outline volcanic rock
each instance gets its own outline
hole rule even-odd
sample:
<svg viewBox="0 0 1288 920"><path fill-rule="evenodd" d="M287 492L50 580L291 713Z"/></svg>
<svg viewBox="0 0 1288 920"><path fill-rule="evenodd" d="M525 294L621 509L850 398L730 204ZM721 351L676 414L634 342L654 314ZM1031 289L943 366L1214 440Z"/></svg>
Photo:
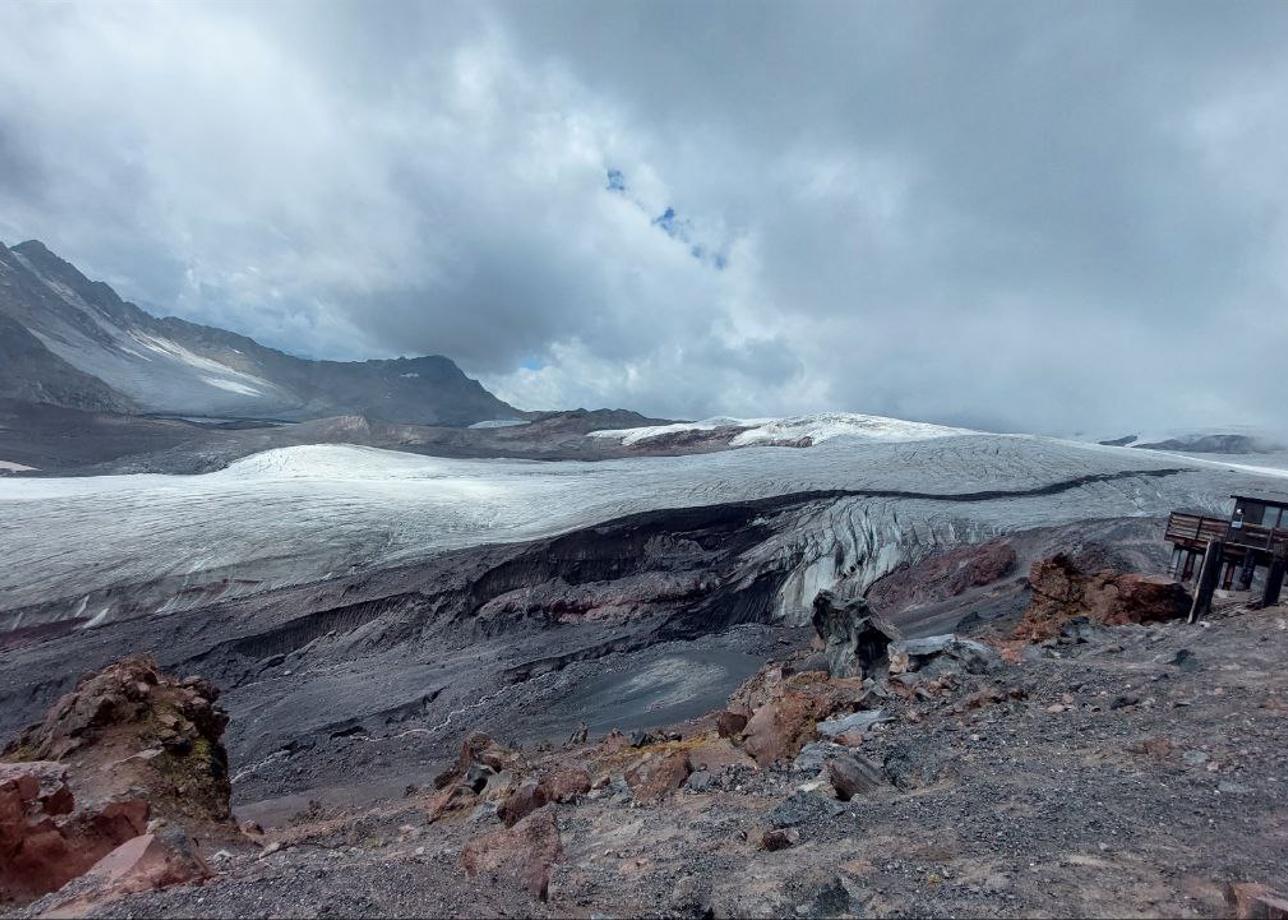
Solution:
<svg viewBox="0 0 1288 920"><path fill-rule="evenodd" d="M512 826L548 802L546 789L535 780L527 780L511 793L498 807L498 816L507 827Z"/></svg>
<svg viewBox="0 0 1288 920"><path fill-rule="evenodd" d="M481 732L473 732L463 742L461 751L455 764L435 777L433 782L435 789L443 789L457 781L467 781L472 767L482 766L497 774L514 768L522 764L522 757L519 753L499 744L486 734Z"/></svg>
<svg viewBox="0 0 1288 920"><path fill-rule="evenodd" d="M877 617L862 598L854 598L843 601L827 590L821 592L814 598L812 622L817 633L824 643L823 653L826 658L830 673L837 677L866 677L885 664L887 647L898 635L892 628Z"/></svg>
<svg viewBox="0 0 1288 920"><path fill-rule="evenodd" d="M789 848L799 841L801 834L794 828L771 828L763 832L760 836L759 847L765 851L772 852Z"/></svg>
<svg viewBox="0 0 1288 920"><path fill-rule="evenodd" d="M657 801L681 787L693 769L688 752L683 749L648 755L625 774L625 779L637 801Z"/></svg>
<svg viewBox="0 0 1288 920"><path fill-rule="evenodd" d="M461 862L470 878L482 875L518 884L543 901L547 899L551 867L563 858L563 850L559 830L551 808L542 808L511 827L497 830L469 841L462 850Z"/></svg>
<svg viewBox="0 0 1288 920"><path fill-rule="evenodd" d="M1184 617L1189 611L1192 599L1184 587L1168 578L1104 569L1089 571L1066 553L1034 562L1028 575L1033 597L1015 632L1017 638L1039 641L1059 635L1064 624L1078 617L1085 617L1093 623L1104 625L1159 622Z"/></svg>
<svg viewBox="0 0 1288 920"><path fill-rule="evenodd" d="M748 721L748 717L746 713L730 710L723 710L717 715L716 724L718 734L723 738L730 738L737 737L744 729Z"/></svg>
<svg viewBox="0 0 1288 920"><path fill-rule="evenodd" d="M58 761L68 764L68 780L81 800L100 801L121 797L146 799L154 817L173 819L184 826L233 829L227 755L221 740L228 717L216 704L219 690L201 677L179 680L159 671L154 661L145 657L126 658L79 682L74 690L57 701L40 724L31 726L5 748L0 760L11 762Z"/></svg>
<svg viewBox="0 0 1288 920"><path fill-rule="evenodd" d="M1238 920L1288 920L1288 898L1265 885L1253 883L1233 883L1226 886L1225 899L1231 911L1230 915Z"/></svg>
<svg viewBox="0 0 1288 920"><path fill-rule="evenodd" d="M999 654L987 645L951 634L947 634L925 638L899 641L890 645L889 673L897 675L924 671L930 677L961 670L974 674L983 674L997 667L1001 661Z"/></svg>
<svg viewBox="0 0 1288 920"><path fill-rule="evenodd" d="M587 769L579 765L568 765L559 767L542 777L539 784L543 791L547 801L562 803L574 801L580 796L589 792L591 788L591 778Z"/></svg>
<svg viewBox="0 0 1288 920"><path fill-rule="evenodd" d="M835 739L842 735L852 732L862 733L868 731L875 725L881 722L889 721L890 717L885 715L883 709L861 711L839 718L822 721L817 724L817 730L820 736L829 739Z"/></svg>
<svg viewBox="0 0 1288 920"><path fill-rule="evenodd" d="M149 817L149 804L135 797L78 808L67 780L67 766L53 762L39 761L19 764L0 764L0 900L26 900L57 889L83 872L118 845L144 832Z"/></svg>
<svg viewBox="0 0 1288 920"><path fill-rule="evenodd" d="M690 749L689 758L694 770L704 770L716 774L734 766L755 769L755 762L743 751L739 749L728 739L717 737L706 740Z"/></svg>
<svg viewBox="0 0 1288 920"><path fill-rule="evenodd" d="M972 588L992 584L1012 574L1018 561L1015 548L1003 539L984 543L953 547L933 554L916 564L903 566L873 585L866 595L868 602L883 610L905 610L957 597Z"/></svg>
<svg viewBox="0 0 1288 920"><path fill-rule="evenodd" d="M826 767L829 780L841 801L848 801L857 795L866 795L889 786L879 766L855 754L841 754L828 760Z"/></svg>
<svg viewBox="0 0 1288 920"><path fill-rule="evenodd" d="M127 841L106 854L84 874L38 905L42 917L80 917L96 913L104 905L128 894L181 884L200 883L214 875L186 833L178 827L170 826L157 833L142 834Z"/></svg>
<svg viewBox="0 0 1288 920"><path fill-rule="evenodd" d="M829 678L819 672L804 672L764 684L756 695L768 698L754 712L744 731L742 747L762 768L779 760L790 760L814 736L816 723L842 710L851 711L863 700L864 692L860 678Z"/></svg>

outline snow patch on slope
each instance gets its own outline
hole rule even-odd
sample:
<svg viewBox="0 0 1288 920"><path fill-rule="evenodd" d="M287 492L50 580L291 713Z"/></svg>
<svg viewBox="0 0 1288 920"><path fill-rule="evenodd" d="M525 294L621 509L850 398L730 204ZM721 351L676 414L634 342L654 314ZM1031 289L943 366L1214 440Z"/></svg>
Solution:
<svg viewBox="0 0 1288 920"><path fill-rule="evenodd" d="M171 360L190 366L202 372L201 379L209 385L235 393L252 396L263 396L273 385L254 375L239 371L218 361L201 356L171 340L159 338L133 330L131 336L147 348Z"/></svg>

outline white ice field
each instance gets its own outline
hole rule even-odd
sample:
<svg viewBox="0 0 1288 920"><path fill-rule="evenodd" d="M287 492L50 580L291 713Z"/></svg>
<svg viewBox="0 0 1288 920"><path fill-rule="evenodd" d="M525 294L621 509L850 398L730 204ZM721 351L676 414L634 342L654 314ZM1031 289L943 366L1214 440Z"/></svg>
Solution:
<svg viewBox="0 0 1288 920"><path fill-rule="evenodd" d="M236 594L427 557L442 550L554 535L634 512L745 500L813 490L850 490L869 493L823 504L810 520L761 552L794 552L802 561L781 600L783 615L797 618L813 593L841 576L868 583L903 560L946 542L987 538L1000 532L1092 518L1164 515L1177 506L1220 511L1233 490L1288 492L1284 475L1174 455L1025 436L934 431L920 440L903 428L895 438L858 435L852 429L809 448L755 447L699 455L584 462L443 459L355 446L304 446L267 451L210 474L0 479L0 631L66 617L88 617L95 625L113 620L117 603L112 587L154 583L155 609L174 613L220 594Z"/></svg>

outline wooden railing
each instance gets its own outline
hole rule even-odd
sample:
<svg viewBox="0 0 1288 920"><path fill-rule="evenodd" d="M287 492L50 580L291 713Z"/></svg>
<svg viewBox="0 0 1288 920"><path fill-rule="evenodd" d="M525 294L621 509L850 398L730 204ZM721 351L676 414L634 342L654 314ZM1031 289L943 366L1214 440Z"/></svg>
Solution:
<svg viewBox="0 0 1288 920"><path fill-rule="evenodd" d="M1232 527L1228 520L1181 512L1174 512L1169 515L1165 536L1165 540L1174 544L1201 547L1211 540L1223 540L1232 545L1268 550L1288 544L1288 530L1267 527L1244 522L1241 527Z"/></svg>
<svg viewBox="0 0 1288 920"><path fill-rule="evenodd" d="M1229 524L1227 520L1180 512L1173 512L1169 516L1164 540L1177 544L1195 544L1202 545L1212 540L1226 539Z"/></svg>

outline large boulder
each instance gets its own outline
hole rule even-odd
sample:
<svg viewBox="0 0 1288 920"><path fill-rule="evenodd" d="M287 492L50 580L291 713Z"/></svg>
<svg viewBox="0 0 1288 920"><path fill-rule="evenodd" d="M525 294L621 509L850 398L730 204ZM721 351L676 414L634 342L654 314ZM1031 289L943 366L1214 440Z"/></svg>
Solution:
<svg viewBox="0 0 1288 920"><path fill-rule="evenodd" d="M499 804L497 815L506 826L512 826L533 812L546 805L548 801L546 790L535 780L528 780L520 785Z"/></svg>
<svg viewBox="0 0 1288 920"><path fill-rule="evenodd" d="M468 779L473 771L476 779L484 771L495 773L514 771L522 767L523 761L521 754L498 743L485 733L473 731L463 742L461 751L455 764L435 777L434 782L435 789L443 789L457 782Z"/></svg>
<svg viewBox="0 0 1288 920"><path fill-rule="evenodd" d="M129 797L78 806L67 780L67 766L53 762L39 761L17 764L0 764L0 901L26 901L57 889L83 873L118 845L144 832L150 815L147 801Z"/></svg>
<svg viewBox="0 0 1288 920"><path fill-rule="evenodd" d="M790 762L806 743L814 738L817 724L835 714L852 712L864 701L866 694L859 678L830 678L819 672L800 672L768 683L759 687L755 697L765 699L754 711L743 732L742 748L762 768L777 761Z"/></svg>
<svg viewBox="0 0 1288 920"><path fill-rule="evenodd" d="M80 681L74 690L55 702L42 722L28 728L0 753L0 762L56 761L68 764L68 780L81 801L103 801L118 797L143 798L149 803L153 816L171 819L191 829L233 828L227 755L221 740L228 717L216 704L219 689L199 677L180 679L162 673L151 658L132 656Z"/></svg>
<svg viewBox="0 0 1288 920"><path fill-rule="evenodd" d="M1187 615L1191 605L1191 597L1183 586L1165 577L1120 572L1110 569L1091 570L1066 553L1034 562L1028 575L1033 597L1016 630L1016 637L1038 641L1058 635L1065 624L1078 617L1085 617L1094 623L1105 625L1157 622L1181 618Z"/></svg>
<svg viewBox="0 0 1288 920"><path fill-rule="evenodd" d="M102 907L126 895L181 884L203 883L213 874L189 837L181 828L170 826L156 833L147 833L134 837L106 854L85 873L37 905L41 917L62 918L84 917L99 913Z"/></svg>
<svg viewBox="0 0 1288 920"><path fill-rule="evenodd" d="M839 800L848 801L859 795L866 795L887 788L889 784L880 767L865 758L850 754L840 754L829 759L826 763L827 776Z"/></svg>
<svg viewBox="0 0 1288 920"><path fill-rule="evenodd" d="M691 760L687 751L681 749L649 753L625 774L625 779L637 801L659 801L680 788L693 771Z"/></svg>
<svg viewBox="0 0 1288 920"><path fill-rule="evenodd" d="M483 877L518 885L526 889L532 896L544 901L547 897L551 868L563 858L562 842L552 808L547 807L532 813L511 827L497 830L469 841L462 850L461 864L470 877Z"/></svg>
<svg viewBox="0 0 1288 920"><path fill-rule="evenodd" d="M863 598L842 600L830 591L819 591L814 600L812 618L813 625L824 646L823 652L831 674L836 677L866 677L880 670L886 662L887 646L899 636L897 632L873 613Z"/></svg>
<svg viewBox="0 0 1288 920"><path fill-rule="evenodd" d="M919 639L903 640L891 644L889 651L889 670L892 675L908 674L921 672L930 677L950 672L964 672L974 674L983 674L993 670L1001 664L1000 654L992 648L982 643L952 634L943 634Z"/></svg>

